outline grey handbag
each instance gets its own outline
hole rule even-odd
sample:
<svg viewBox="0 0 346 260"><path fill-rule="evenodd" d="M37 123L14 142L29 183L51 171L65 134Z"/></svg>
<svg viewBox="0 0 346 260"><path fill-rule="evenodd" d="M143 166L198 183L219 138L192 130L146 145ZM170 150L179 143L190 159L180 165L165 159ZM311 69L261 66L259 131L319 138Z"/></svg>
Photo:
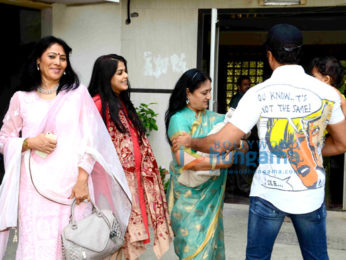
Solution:
<svg viewBox="0 0 346 260"><path fill-rule="evenodd" d="M111 210L99 210L91 200L93 211L91 215L76 222L74 216L75 200L71 206L71 211L70 222L64 229L62 233L62 246L64 259L69 260L91 259L95 260L104 258L111 255L116 251L120 249L124 241L124 234L122 234L119 223Z"/></svg>

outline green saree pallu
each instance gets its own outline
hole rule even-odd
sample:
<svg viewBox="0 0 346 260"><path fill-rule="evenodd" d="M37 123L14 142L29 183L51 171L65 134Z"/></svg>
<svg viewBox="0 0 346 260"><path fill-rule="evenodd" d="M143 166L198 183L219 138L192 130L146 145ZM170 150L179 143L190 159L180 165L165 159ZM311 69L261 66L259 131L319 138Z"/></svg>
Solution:
<svg viewBox="0 0 346 260"><path fill-rule="evenodd" d="M177 181L181 171L181 167L177 163L173 153L173 160L170 166L170 181L167 194L168 198L168 205L171 215L171 222L175 237L174 242L175 251L180 259L225 259L224 237L223 226L223 218L222 214L223 208L223 201L226 179L226 169L220 171L220 176L215 176L200 185L196 187L189 187L181 184ZM186 107L173 115L170 120L168 134L171 139L183 132L188 132L193 138L206 137L215 124L223 122L225 116L208 110L202 111L196 116L195 112ZM196 154L196 151L189 149L184 150L192 155Z"/></svg>

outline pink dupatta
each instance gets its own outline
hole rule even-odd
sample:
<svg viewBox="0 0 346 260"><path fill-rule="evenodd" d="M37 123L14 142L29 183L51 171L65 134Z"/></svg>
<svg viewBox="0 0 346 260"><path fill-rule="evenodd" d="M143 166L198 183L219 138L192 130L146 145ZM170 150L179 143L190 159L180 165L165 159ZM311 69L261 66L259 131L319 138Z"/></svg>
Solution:
<svg viewBox="0 0 346 260"><path fill-rule="evenodd" d="M78 166L83 168L83 161L95 162L93 169L84 169L92 174L89 180L89 187L91 196L100 208L111 208L120 222L122 230L125 234L131 210L131 196L125 175L108 132L87 90L83 85L74 90L67 92L61 91L55 99L54 103L41 124L35 136L41 133L51 132L57 135L57 146L54 152L44 159L32 152L30 163L34 185L40 194L53 201L63 204L70 205L69 196L78 176ZM21 163L23 163L28 175L30 151L25 151L23 162L21 152L23 139L16 136L7 136L1 131L0 135L5 164L5 175L0 190L0 258L2 258L7 246L9 227L17 227L19 186Z"/></svg>

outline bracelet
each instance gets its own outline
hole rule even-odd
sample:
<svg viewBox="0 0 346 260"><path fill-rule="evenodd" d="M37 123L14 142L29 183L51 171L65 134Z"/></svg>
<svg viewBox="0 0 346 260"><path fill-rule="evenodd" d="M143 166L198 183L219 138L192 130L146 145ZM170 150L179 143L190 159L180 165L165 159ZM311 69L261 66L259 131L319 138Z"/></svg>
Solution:
<svg viewBox="0 0 346 260"><path fill-rule="evenodd" d="M239 151L240 149L241 151L244 147L244 142L242 138L240 141Z"/></svg>
<svg viewBox="0 0 346 260"><path fill-rule="evenodd" d="M217 159L215 155L212 160L212 165L211 170L215 170L216 165L217 161Z"/></svg>
<svg viewBox="0 0 346 260"><path fill-rule="evenodd" d="M24 138L23 145L22 146L23 150L28 150L29 149L28 142L28 138L26 138L25 140Z"/></svg>

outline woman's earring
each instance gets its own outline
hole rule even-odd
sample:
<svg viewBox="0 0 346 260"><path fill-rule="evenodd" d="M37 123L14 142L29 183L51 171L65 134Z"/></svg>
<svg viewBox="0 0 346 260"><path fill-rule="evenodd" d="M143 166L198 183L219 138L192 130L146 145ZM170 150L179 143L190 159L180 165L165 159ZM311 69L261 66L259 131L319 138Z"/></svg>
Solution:
<svg viewBox="0 0 346 260"><path fill-rule="evenodd" d="M66 75L66 71L65 72L64 70L63 75Z"/></svg>
<svg viewBox="0 0 346 260"><path fill-rule="evenodd" d="M40 69L39 64L37 64L37 69L39 72Z"/></svg>
<svg viewBox="0 0 346 260"><path fill-rule="evenodd" d="M186 102L187 105L188 103L189 105L190 101L187 97Z"/></svg>

